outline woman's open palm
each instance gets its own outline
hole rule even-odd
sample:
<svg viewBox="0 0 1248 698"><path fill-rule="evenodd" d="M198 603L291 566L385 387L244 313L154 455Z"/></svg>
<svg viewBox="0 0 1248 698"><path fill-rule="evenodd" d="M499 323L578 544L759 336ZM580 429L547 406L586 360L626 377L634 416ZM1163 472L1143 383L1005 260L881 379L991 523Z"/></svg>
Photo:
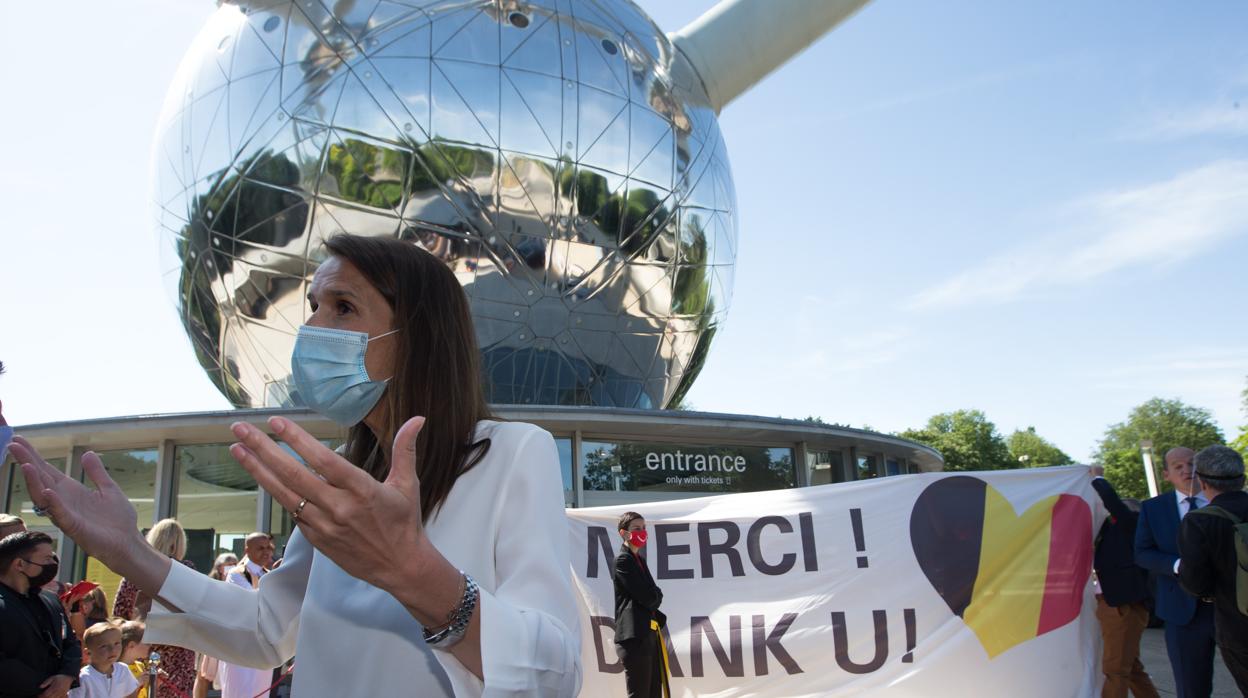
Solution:
<svg viewBox="0 0 1248 698"><path fill-rule="evenodd" d="M26 439L17 435L10 446L10 451L20 464L32 502L45 511L54 524L89 555L100 560L111 567L124 553L126 545L138 535L137 512L121 488L111 479L98 455L89 451L82 456L81 463L84 472L96 489L90 489L48 463Z"/></svg>

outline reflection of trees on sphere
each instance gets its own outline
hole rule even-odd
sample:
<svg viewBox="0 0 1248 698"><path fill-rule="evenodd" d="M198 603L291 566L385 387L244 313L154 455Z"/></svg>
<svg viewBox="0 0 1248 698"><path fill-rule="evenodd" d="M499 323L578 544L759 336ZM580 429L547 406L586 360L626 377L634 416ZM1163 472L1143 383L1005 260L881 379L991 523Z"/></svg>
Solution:
<svg viewBox="0 0 1248 698"><path fill-rule="evenodd" d="M700 84L681 84L672 76L691 74L661 31L635 6L621 0L513 3L436 0L403 4L364 0L331 4L258 1L223 5L198 37L169 93L154 156L164 271L201 365L231 402L244 407L289 403L289 357L296 330L306 316L305 287L323 256L322 241L339 232L399 237L421 245L453 269L471 300L491 402L656 407L678 403L693 383L730 304L736 241L735 195L723 141Z"/></svg>

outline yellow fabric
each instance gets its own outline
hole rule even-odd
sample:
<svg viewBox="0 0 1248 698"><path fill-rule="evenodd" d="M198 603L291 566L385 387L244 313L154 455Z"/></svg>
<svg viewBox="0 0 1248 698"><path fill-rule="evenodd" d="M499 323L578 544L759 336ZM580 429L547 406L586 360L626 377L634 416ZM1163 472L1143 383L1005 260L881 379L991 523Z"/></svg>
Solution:
<svg viewBox="0 0 1248 698"><path fill-rule="evenodd" d="M652 619L650 628L656 632L661 653L662 660L663 680L662 682L663 694L666 698L670 698L671 692L669 680L670 674L669 662L664 637L658 622Z"/></svg>
<svg viewBox="0 0 1248 698"><path fill-rule="evenodd" d="M1036 636L1048 572L1052 512L1057 496L1045 498L1032 506L1019 517L1012 506L995 488L987 487L986 494L982 544L978 574L970 603L963 616L966 623L975 633L991 658Z"/></svg>
<svg viewBox="0 0 1248 698"><path fill-rule="evenodd" d="M146 662L142 660L136 660L127 666L134 677L142 683L147 670ZM137 694L137 698L148 698L148 687L144 684Z"/></svg>
<svg viewBox="0 0 1248 698"><path fill-rule="evenodd" d="M122 577L111 570L94 558L86 557L86 572L84 579L99 584L106 598L110 611L121 583Z"/></svg>

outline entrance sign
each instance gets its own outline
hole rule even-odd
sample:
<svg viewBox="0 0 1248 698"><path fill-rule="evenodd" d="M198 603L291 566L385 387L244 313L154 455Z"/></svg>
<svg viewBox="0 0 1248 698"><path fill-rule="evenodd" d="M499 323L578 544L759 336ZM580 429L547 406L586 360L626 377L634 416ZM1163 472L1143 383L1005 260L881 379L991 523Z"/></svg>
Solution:
<svg viewBox="0 0 1248 698"><path fill-rule="evenodd" d="M1099 695L1099 633L1090 578L1094 532L1106 515L1084 466L1069 467L976 473L929 473L823 486L567 511L573 564L582 610L584 696L624 696L624 679L613 641L614 601L611 571L621 540L614 528L619 514L631 509L644 515L651 536L643 554L662 592L673 696L807 696L822 695L923 696L1008 695L1014 698ZM664 473L678 462L673 452L665 472L644 449L638 455L642 470ZM719 468L736 467L734 458L719 458Z"/></svg>
<svg viewBox="0 0 1248 698"><path fill-rule="evenodd" d="M716 493L748 492L788 488L796 485L793 449L756 446L683 445L662 443L583 441L581 448L585 491L707 492Z"/></svg>

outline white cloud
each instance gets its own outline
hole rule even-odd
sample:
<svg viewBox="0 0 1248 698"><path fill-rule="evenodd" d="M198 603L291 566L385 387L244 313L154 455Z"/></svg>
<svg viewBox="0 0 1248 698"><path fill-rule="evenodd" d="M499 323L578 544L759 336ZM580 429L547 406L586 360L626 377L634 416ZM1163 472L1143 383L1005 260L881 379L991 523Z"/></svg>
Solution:
<svg viewBox="0 0 1248 698"><path fill-rule="evenodd" d="M1208 164L1179 174L1167 180L1125 190L1102 193L1067 206L1073 223L1066 232L1050 235L1005 252L914 295L907 304L910 309L928 309L977 303L1010 301L1027 292L1053 287L1078 285L1127 268L1171 264L1207 251L1222 242L1248 230L1248 160L1227 160Z"/></svg>
<svg viewBox="0 0 1248 698"><path fill-rule="evenodd" d="M1134 129L1128 134L1130 138L1144 140L1171 140L1201 136L1237 136L1248 135L1248 105L1244 105L1236 100L1225 104L1209 105L1186 109L1154 117L1150 123Z"/></svg>
<svg viewBox="0 0 1248 698"><path fill-rule="evenodd" d="M1165 110L1155 110L1127 129L1122 136L1124 140L1141 141L1162 141L1188 139L1200 136L1248 136L1248 95L1244 90L1248 85L1248 71L1228 82L1219 92L1218 96L1204 103Z"/></svg>
<svg viewBox="0 0 1248 698"><path fill-rule="evenodd" d="M822 124L878 113L886 113L899 108L960 95L988 92L998 87L1014 85L1046 75L1058 75L1075 68L1079 63L1072 57L1056 57L1027 64L995 68L972 74L954 77L944 82L927 85L914 90L899 92L888 97L818 114L818 118Z"/></svg>
<svg viewBox="0 0 1248 698"><path fill-rule="evenodd" d="M1099 375L1106 378L1201 373L1221 375L1228 371L1232 377L1248 376L1248 350L1241 348L1222 348L1212 347L1183 352L1173 352L1155 355L1136 362L1114 366L1101 371Z"/></svg>
<svg viewBox="0 0 1248 698"><path fill-rule="evenodd" d="M1086 376L1086 387L1093 391L1107 391L1130 394L1133 400L1141 400L1152 396L1177 397L1190 404L1210 410L1222 427L1228 438L1234 438L1238 427L1248 416L1242 412L1241 394L1248 374L1248 350L1240 347L1206 347L1177 352L1161 353L1125 363L1102 367Z"/></svg>
<svg viewBox="0 0 1248 698"><path fill-rule="evenodd" d="M911 330L885 328L837 335L831 338L819 338L805 350L794 355L788 363L788 375L800 376L802 381L825 380L834 375L859 372L869 368L891 363L901 358L910 345Z"/></svg>
<svg viewBox="0 0 1248 698"><path fill-rule="evenodd" d="M1194 102L1179 106L1155 107L1142 114L1139 120L1128 126L1122 136L1125 141L1168 141L1199 137L1240 136L1248 135L1248 70L1237 69L1214 79L1208 95L1203 102Z"/></svg>

